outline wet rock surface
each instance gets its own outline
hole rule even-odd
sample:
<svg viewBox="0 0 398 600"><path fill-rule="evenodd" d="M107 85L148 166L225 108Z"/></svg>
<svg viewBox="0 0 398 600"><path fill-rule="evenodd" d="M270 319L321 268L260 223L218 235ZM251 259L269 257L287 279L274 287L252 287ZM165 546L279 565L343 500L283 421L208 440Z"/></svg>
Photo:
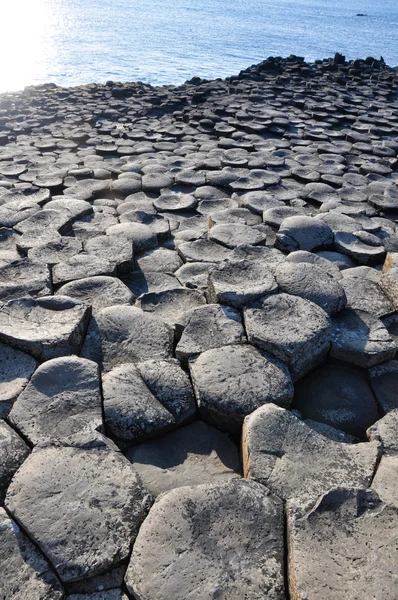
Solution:
<svg viewBox="0 0 398 600"><path fill-rule="evenodd" d="M397 463L398 217L398 71L371 57L348 62L340 55L310 64L299 57L270 58L224 80L207 81L196 78L179 87L116 82L65 89L49 84L0 95L0 503L5 507L0 516L0 597L75 600L220 598L224 600L285 599L289 588L290 598L396 600L395 553ZM288 502L289 536L283 526L283 503ZM145 485L159 499L146 517L152 501ZM245 418L242 452L238 450ZM350 492L327 492L342 486ZM312 506L297 516L308 500Z"/></svg>

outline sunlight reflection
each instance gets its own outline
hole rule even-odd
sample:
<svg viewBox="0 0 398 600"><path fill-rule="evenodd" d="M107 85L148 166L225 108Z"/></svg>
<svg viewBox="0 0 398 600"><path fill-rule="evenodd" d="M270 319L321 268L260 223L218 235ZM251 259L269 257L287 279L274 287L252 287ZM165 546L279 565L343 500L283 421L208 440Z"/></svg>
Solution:
<svg viewBox="0 0 398 600"><path fill-rule="evenodd" d="M48 81L48 66L57 62L56 51L56 46L53 41L53 35L57 29L56 0L0 0L1 6L0 10L2 25L0 37L0 92L19 89L37 80Z"/></svg>

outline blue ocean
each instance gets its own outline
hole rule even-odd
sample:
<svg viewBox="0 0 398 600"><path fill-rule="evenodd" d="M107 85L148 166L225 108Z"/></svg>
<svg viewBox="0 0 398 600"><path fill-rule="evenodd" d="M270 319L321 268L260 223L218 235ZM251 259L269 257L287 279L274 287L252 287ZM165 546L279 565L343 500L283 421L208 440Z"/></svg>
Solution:
<svg viewBox="0 0 398 600"><path fill-rule="evenodd" d="M226 77L271 55L276 56L300 55L310 61L331 56L337 51L346 55L347 59L370 56L382 57L391 66L398 66L398 1L394 0L264 0L14 0L2 0L1 12L2 30L0 37L0 92L19 89L27 85L48 82L69 86L90 82L121 81L142 81L153 84L179 84L195 75L207 78Z"/></svg>

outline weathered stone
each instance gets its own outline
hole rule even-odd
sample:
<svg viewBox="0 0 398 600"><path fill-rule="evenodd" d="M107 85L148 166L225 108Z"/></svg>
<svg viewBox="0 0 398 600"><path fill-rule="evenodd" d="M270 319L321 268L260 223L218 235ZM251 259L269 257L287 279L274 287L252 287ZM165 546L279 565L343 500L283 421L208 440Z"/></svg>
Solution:
<svg viewBox="0 0 398 600"><path fill-rule="evenodd" d="M379 496L384 502L398 507L398 456L388 456L384 455L381 460L372 483L372 489L376 491Z"/></svg>
<svg viewBox="0 0 398 600"><path fill-rule="evenodd" d="M135 365L131 364L125 364L116 367L103 375L102 384L104 400L104 410L106 429L112 435L122 440L137 440L145 438L163 431L174 424L173 416L150 391L143 381Z"/></svg>
<svg viewBox="0 0 398 600"><path fill-rule="evenodd" d="M321 363L328 353L331 339L331 322L324 310L312 302L299 297L286 294L277 294L262 301L259 308L251 309L245 309L244 314L245 326L249 341L264 351L274 356L287 365L292 375L293 380L297 380Z"/></svg>
<svg viewBox="0 0 398 600"><path fill-rule="evenodd" d="M330 246L333 242L333 233L328 225L318 218L306 216L292 216L283 220L277 235L277 244L281 249L289 251L300 250L305 250L309 251L326 246Z"/></svg>
<svg viewBox="0 0 398 600"><path fill-rule="evenodd" d="M175 288L177 289L154 293L147 293L142 295L137 301L137 306L146 312L149 312L179 332L185 327L193 311L197 308L206 304L206 299L203 293L197 290L191 290L184 288Z"/></svg>
<svg viewBox="0 0 398 600"><path fill-rule="evenodd" d="M66 296L49 297L35 299L27 298L12 300L0 307L0 340L20 350L25 351L41 361L56 357L79 353L90 316L90 309L85 305Z"/></svg>
<svg viewBox="0 0 398 600"><path fill-rule="evenodd" d="M156 234L149 226L139 223L127 222L129 223L121 223L113 225L106 229L106 234L109 236L116 236L124 237L132 243L135 252L142 252L158 247L158 242Z"/></svg>
<svg viewBox="0 0 398 600"><path fill-rule="evenodd" d="M373 425L367 430L367 435L370 440L375 440L382 444L384 449L388 452L398 452L398 409L393 409Z"/></svg>
<svg viewBox="0 0 398 600"><path fill-rule="evenodd" d="M198 485L204 483L214 483L233 478L239 477L240 466L239 457L236 446L224 434L200 421L197 421L176 431L155 439L130 448L127 453L127 457L132 463L144 484L151 494L155 496L175 488L190 485Z"/></svg>
<svg viewBox="0 0 398 600"><path fill-rule="evenodd" d="M344 274L341 284L343 286L347 300L347 307L372 314L376 317L388 316L394 312L394 306L378 284L374 281L366 277L353 276L349 273L346 277Z"/></svg>
<svg viewBox="0 0 398 600"><path fill-rule="evenodd" d="M244 472L245 477L258 481L284 500L297 497L302 501L313 500L333 487L346 486L367 487L371 481L378 457L377 443L348 444L335 441L317 432L290 412L272 404L261 407L245 418L242 437L242 448Z"/></svg>
<svg viewBox="0 0 398 600"><path fill-rule="evenodd" d="M116 270L116 264L107 259L101 258L89 253L81 253L68 260L57 264L53 267L52 272L53 281L54 285L63 285L71 281L79 280L87 277L102 276L110 276L115 274Z"/></svg>
<svg viewBox="0 0 398 600"><path fill-rule="evenodd" d="M126 305L132 304L134 297L128 288L118 278L102 276L90 277L77 280L66 284L57 290L56 294L75 298L86 305L90 305L94 314L105 308L119 304Z"/></svg>
<svg viewBox="0 0 398 600"><path fill-rule="evenodd" d="M261 405L272 402L285 407L290 405L293 394L293 386L287 367L277 360L266 357L253 347L249 345L231 345L205 351L197 359L188 362L200 413L205 420L216 427L234 433L239 433L244 417L252 412Z"/></svg>
<svg viewBox="0 0 398 600"><path fill-rule="evenodd" d="M355 232L337 232L334 237L334 241L336 249L353 258L362 264L367 265L379 264L384 259L385 251L381 241L375 236L366 232L357 231Z"/></svg>
<svg viewBox="0 0 398 600"><path fill-rule="evenodd" d="M0 508L0 568L1 572L0 585L0 597L9 600L18 600L25 598L31 600L61 600L65 598L64 591L57 577L44 557L20 529L16 522L9 518L4 509Z"/></svg>
<svg viewBox="0 0 398 600"><path fill-rule="evenodd" d="M45 296L52 293L52 289L49 269L46 264L28 259L21 259L2 266L0 266L0 301L4 302L10 300L29 295L33 297Z"/></svg>
<svg viewBox="0 0 398 600"><path fill-rule="evenodd" d="M133 248L131 242L123 237L119 238L115 236L100 235L85 242L85 250L87 253L95 255L99 259L104 260L118 266L118 273L122 273L133 268L134 264L133 255Z"/></svg>
<svg viewBox="0 0 398 600"><path fill-rule="evenodd" d="M170 250L163 248L152 250L136 258L137 270L144 272L156 272L173 273L179 269L183 264L183 263L176 251Z"/></svg>
<svg viewBox="0 0 398 600"><path fill-rule="evenodd" d="M19 435L4 421L0 419L0 506L3 505L6 492L9 485L14 474L29 454L29 448Z"/></svg>
<svg viewBox="0 0 398 600"><path fill-rule="evenodd" d="M34 445L52 440L67 439L76 434L91 433L102 426L102 414L98 364L75 356L57 358L47 361L38 368L25 389L16 401L9 415L10 422L19 430L30 443Z"/></svg>
<svg viewBox="0 0 398 600"><path fill-rule="evenodd" d="M178 245L178 252L185 261L192 262L213 262L216 263L225 260L231 251L212 241L203 239L198 239L198 240L183 243Z"/></svg>
<svg viewBox="0 0 398 600"><path fill-rule="evenodd" d="M159 292L174 289L181 287L179 280L172 274L155 272L136 272L138 271L123 276L123 282L133 294L137 298L143 294L149 292Z"/></svg>
<svg viewBox="0 0 398 600"><path fill-rule="evenodd" d="M60 579L65 583L96 576L128 557L132 543L146 514L149 498L130 464L123 456L99 440L88 444L85 440L82 444L36 448L15 475L6 495L6 507L55 566Z"/></svg>
<svg viewBox="0 0 398 600"><path fill-rule="evenodd" d="M250 245L257 245L264 244L266 240L266 235L254 227L239 223L231 223L227 224L223 224L215 225L209 230L208 239L231 249L243 244Z"/></svg>
<svg viewBox="0 0 398 600"><path fill-rule="evenodd" d="M276 293L278 288L275 278L265 260L239 260L231 258L226 260L209 273L208 294L209 302L225 304L238 308L255 301L261 297L270 295Z"/></svg>
<svg viewBox="0 0 398 600"><path fill-rule="evenodd" d="M322 422L362 439L364 438L367 428L377 421L380 417L375 400L364 373L359 370L344 365L324 365L311 373L298 383L295 396L294 407L298 409L304 418Z"/></svg>
<svg viewBox="0 0 398 600"><path fill-rule="evenodd" d="M121 589L108 589L110 590L96 592L85 594L71 594L68 596L68 600L128 600L128 598Z"/></svg>
<svg viewBox="0 0 398 600"><path fill-rule="evenodd" d="M378 403L384 413L386 413L397 408L398 408L397 386L398 378L398 360L391 360L383 364L372 368L369 372L371 385Z"/></svg>
<svg viewBox="0 0 398 600"><path fill-rule="evenodd" d="M83 249L81 241L75 238L69 237L62 237L60 241L49 242L32 248L28 253L29 258L32 260L39 261L50 266L54 265L69 259L80 253Z"/></svg>
<svg viewBox="0 0 398 600"><path fill-rule="evenodd" d="M197 289L205 291L207 289L208 281L208 275L210 270L217 266L217 263L196 262L191 262L183 265L174 273L180 283L186 287L193 289Z"/></svg>
<svg viewBox="0 0 398 600"><path fill-rule="evenodd" d="M343 597L348 600L356 600L360 598L382 598L386 600L394 600L396 595L396 587L394 583L395 564L398 558L394 533L398 523L398 508L383 503L373 490L343 489L335 489L327 492L318 502L302 507L296 507L294 501L288 502L289 589L292 600L304 598L311 600L333 600ZM380 548L387 548L387 550L380 559Z"/></svg>
<svg viewBox="0 0 398 600"><path fill-rule="evenodd" d="M214 304L197 308L192 313L180 339L176 348L176 357L182 360L187 360L192 356L213 348L234 344L245 343L246 339L245 333L242 324L241 317L238 311L230 307Z"/></svg>
<svg viewBox="0 0 398 600"><path fill-rule="evenodd" d="M165 324L158 318L135 307L120 305L106 308L99 312L96 317L96 322L99 334L100 349L105 364L111 366L128 362L136 362L151 359L161 359L171 357L172 353L174 336L171 328Z"/></svg>
<svg viewBox="0 0 398 600"><path fill-rule="evenodd" d="M395 344L386 328L378 318L364 311L356 311L353 309L346 309L332 319L332 341L330 353L332 357L366 368L379 364L394 357L395 353Z"/></svg>
<svg viewBox="0 0 398 600"><path fill-rule="evenodd" d="M313 264L321 268L325 271L332 277L338 280L340 280L342 277L340 270L337 264L328 260L317 254L311 252L305 251L294 251L289 254L286 258L286 262L291 263L297 264L302 263L306 263Z"/></svg>
<svg viewBox="0 0 398 600"><path fill-rule="evenodd" d="M286 262L277 267L275 275L277 283L282 291L288 294L299 296L320 306L324 311L330 315L339 312L345 307L346 301L344 290L338 281L332 277L321 267L317 265L308 263L301 263L295 264Z"/></svg>
<svg viewBox="0 0 398 600"><path fill-rule="evenodd" d="M193 600L209 600L215 597L242 598L246 596L252 600L261 600L266 596L275 600L282 600L284 596L283 573L283 527L282 504L263 487L256 483L233 479L226 483L177 488L160 497L154 505L137 538L126 576L127 589L135 596L147 600L184 600L189 597ZM165 568L168 576L164 577Z"/></svg>
<svg viewBox="0 0 398 600"><path fill-rule="evenodd" d="M23 390L31 377L37 365L36 361L29 355L10 347L7 345L0 343L0 418L5 418L8 414L15 400Z"/></svg>

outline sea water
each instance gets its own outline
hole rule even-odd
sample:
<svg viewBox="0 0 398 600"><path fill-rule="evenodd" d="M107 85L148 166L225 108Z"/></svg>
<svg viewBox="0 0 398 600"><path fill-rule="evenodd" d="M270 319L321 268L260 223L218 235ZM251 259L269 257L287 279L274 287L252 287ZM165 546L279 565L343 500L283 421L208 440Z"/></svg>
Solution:
<svg viewBox="0 0 398 600"><path fill-rule="evenodd" d="M27 85L48 82L69 86L92 82L119 81L142 81L153 84L179 84L194 76L213 78L231 75L269 56L299 55L310 61L331 56L337 51L345 54L347 59L382 56L389 65L398 66L398 0L237 0L0 0L0 92L22 88Z"/></svg>

